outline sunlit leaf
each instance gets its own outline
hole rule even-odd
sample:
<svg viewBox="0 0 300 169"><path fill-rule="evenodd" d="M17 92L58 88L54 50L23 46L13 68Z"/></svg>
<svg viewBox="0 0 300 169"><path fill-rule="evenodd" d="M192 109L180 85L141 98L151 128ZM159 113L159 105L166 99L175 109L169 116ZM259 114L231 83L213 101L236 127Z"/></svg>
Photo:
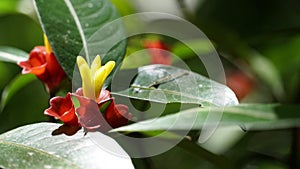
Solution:
<svg viewBox="0 0 300 169"><path fill-rule="evenodd" d="M51 133L62 125L51 123L39 123L21 127L0 135L0 167L5 168L60 168L65 169L69 168L72 169L77 168L83 169L87 168L91 169L106 168L134 168L129 156L125 157L126 153L122 149L114 140L100 133L92 133L94 137L96 134L100 139L101 137L103 142L95 142L98 140L93 140L89 132L85 137L82 129L73 136L67 136L63 134L54 136ZM106 145L108 144L113 147L121 153L120 156L111 153L105 150L101 145Z"/></svg>
<svg viewBox="0 0 300 169"><path fill-rule="evenodd" d="M211 123L217 123L221 126L233 126L231 125L240 126L244 130L268 130L275 129L290 128L300 126L300 113L299 115L300 106L295 105L263 104L241 104L236 106L231 106L223 108L217 107L199 108L195 108L183 111L175 114L169 115L155 119L151 119L115 129L112 131L139 131L162 130L177 130L202 129L205 123L208 114L220 113L221 112L223 113L221 121L211 121Z"/></svg>
<svg viewBox="0 0 300 169"><path fill-rule="evenodd" d="M234 105L239 104L236 97L232 90L231 90L226 86L211 80L205 77L187 70L177 68L169 66L159 65L151 65L149 66L141 67L138 69L138 73L135 78L129 89L118 92L112 92L112 94L122 96L138 99L162 103L189 103L196 104L204 106L213 105L217 106ZM119 85L123 84L116 79L115 83ZM130 73L125 77L130 78Z"/></svg>
<svg viewBox="0 0 300 169"><path fill-rule="evenodd" d="M4 46L0 46L0 61L3 61L17 63L19 61L23 61L27 59L29 55L29 54L19 49L18 49L11 47Z"/></svg>

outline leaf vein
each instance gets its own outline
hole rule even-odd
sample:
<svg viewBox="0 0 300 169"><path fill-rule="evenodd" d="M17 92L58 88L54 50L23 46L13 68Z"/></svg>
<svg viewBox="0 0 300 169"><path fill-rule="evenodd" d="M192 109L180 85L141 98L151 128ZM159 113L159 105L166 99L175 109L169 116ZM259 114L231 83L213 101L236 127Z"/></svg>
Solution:
<svg viewBox="0 0 300 169"><path fill-rule="evenodd" d="M64 1L68 8L70 12L74 19L76 25L78 29L79 33L81 37L82 42L85 54L87 55L85 56L88 63L88 65L90 61L89 54L87 44L86 38L80 21L76 12L71 2L69 1L71 0L64 0Z"/></svg>

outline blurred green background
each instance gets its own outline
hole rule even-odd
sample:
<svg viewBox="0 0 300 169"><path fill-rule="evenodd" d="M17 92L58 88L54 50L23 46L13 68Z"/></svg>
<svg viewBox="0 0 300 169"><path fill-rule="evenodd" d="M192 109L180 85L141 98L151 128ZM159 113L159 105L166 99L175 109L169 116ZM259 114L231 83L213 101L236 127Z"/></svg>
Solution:
<svg viewBox="0 0 300 169"><path fill-rule="evenodd" d="M36 77L32 75L21 76L21 68L15 64L12 63L0 62L0 90L1 94L0 101L1 101L0 108L0 133L1 133L21 125L47 120L42 113L45 108L47 108L49 96L45 91L42 83L36 79ZM43 45L42 31L35 14L32 1L28 0L0 0L0 46L8 46L20 49L28 53L34 46Z"/></svg>

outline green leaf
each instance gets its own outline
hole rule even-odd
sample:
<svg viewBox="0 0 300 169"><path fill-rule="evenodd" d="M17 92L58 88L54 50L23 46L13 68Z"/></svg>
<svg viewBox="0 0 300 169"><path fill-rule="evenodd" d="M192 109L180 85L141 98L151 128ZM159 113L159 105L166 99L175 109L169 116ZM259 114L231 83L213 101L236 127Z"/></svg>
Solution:
<svg viewBox="0 0 300 169"><path fill-rule="evenodd" d="M6 62L0 62L0 72L4 72L0 74L0 93L2 93L7 84L8 85L15 77L16 76L20 74L20 70L21 68L15 64L14 63Z"/></svg>
<svg viewBox="0 0 300 169"><path fill-rule="evenodd" d="M42 39L43 32L39 24L27 15L26 15L18 13L14 14L9 14L1 16L0 17L0 46L12 46L19 49L29 52L34 46L41 45L43 42L43 37Z"/></svg>
<svg viewBox="0 0 300 169"><path fill-rule="evenodd" d="M0 13L1 15L7 13L12 13L17 11L17 8L18 0L3 0L1 1L0 2Z"/></svg>
<svg viewBox="0 0 300 169"><path fill-rule="evenodd" d="M37 8L40 21L42 25L43 29L47 36L57 58L60 63L69 76L72 77L77 56L81 55L86 58L88 62L92 61L94 57L98 54L102 57L103 64L111 60L116 61L117 66L122 60L125 53L126 43L124 40L124 32L122 23L120 21L114 22L119 16L116 10L109 0L56 0L52 1L42 0L35 0L35 4Z"/></svg>
<svg viewBox="0 0 300 169"><path fill-rule="evenodd" d="M125 1L115 0L110 0L116 7L118 11L119 11L122 16L124 16L136 13L136 11L134 6L134 2Z"/></svg>
<svg viewBox="0 0 300 169"><path fill-rule="evenodd" d="M3 61L17 63L19 61L23 61L27 59L29 55L29 54L19 49L14 48L12 47L4 46L0 46L0 61Z"/></svg>
<svg viewBox="0 0 300 169"><path fill-rule="evenodd" d="M238 104L238 100L232 90L231 90L226 86L211 80L205 77L187 70L177 68L169 66L159 65L150 65L138 69L138 73L129 89L124 90L119 92L112 92L112 94L122 96L138 99L162 103L188 103L202 105L204 106L213 105L217 106L234 105ZM116 84L120 84L117 81Z"/></svg>
<svg viewBox="0 0 300 169"><path fill-rule="evenodd" d="M172 53L182 59L187 59L192 57L196 54L194 53L202 54L206 54L214 51L214 47L212 45L210 41L201 39L196 39L198 40L191 40L186 42L185 44L181 43L176 43L172 48Z"/></svg>
<svg viewBox="0 0 300 169"><path fill-rule="evenodd" d="M229 160L224 157L223 156L214 154L208 151L196 144L190 141L184 140L178 144L178 147L180 147L191 154L201 159L204 159L210 162L219 168L226 169L232 169L236 168L229 162Z"/></svg>
<svg viewBox="0 0 300 169"><path fill-rule="evenodd" d="M124 156L120 157L105 150L101 145L108 144L117 149L124 154L126 154L114 140L100 133L88 133L85 137L82 129L73 136L59 135L53 136L51 133L55 130L60 127L60 124L48 123L39 123L21 127L0 135L0 167L7 168L59 168L68 169L79 168L83 169L87 168L91 169L106 168L134 168L129 157L125 158ZM101 138L103 142L97 142L93 140L90 134L96 135Z"/></svg>
<svg viewBox="0 0 300 169"><path fill-rule="evenodd" d="M79 169L79 167L75 166L71 163L66 160L57 158L54 156L50 156L46 153L40 150L34 150L30 147L21 145L16 143L6 142L0 142L0 147L2 155L0 159L0 167L7 168L39 168L72 168Z"/></svg>
<svg viewBox="0 0 300 169"><path fill-rule="evenodd" d="M37 78L33 75L19 75L9 84L5 87L2 93L0 108L0 110L3 110L5 106L14 95L18 93L21 89L33 82Z"/></svg>
<svg viewBox="0 0 300 169"><path fill-rule="evenodd" d="M192 169L234 169L234 168L228 159L221 155L211 153L195 143L186 139L185 139L168 151L151 157L145 158L134 158L133 161L135 162L136 168L146 169L150 167L150 168L154 168L153 166L160 169L167 168L174 168L179 169L183 168ZM152 164L152 166L148 166Z"/></svg>
<svg viewBox="0 0 300 169"><path fill-rule="evenodd" d="M7 86L3 92L2 96L0 116L0 133L4 132L19 126L36 122L39 122L47 120L47 117L42 113L48 106L49 100L49 96L44 87L42 83L37 79L36 79L34 75L19 75Z"/></svg>
<svg viewBox="0 0 300 169"><path fill-rule="evenodd" d="M222 119L219 121L210 121L211 125L217 123L221 126L236 125L240 126L243 130L268 130L275 129L290 128L300 126L300 106L296 105L263 104L239 104L241 105L227 107L223 108L217 107L195 108L182 111L178 113L158 118L154 120L152 119L144 121L138 122L134 124L122 127L112 130L113 131L140 131L163 130L178 130L201 129L204 125L206 121L208 114L215 114L219 113L223 111Z"/></svg>
<svg viewBox="0 0 300 169"><path fill-rule="evenodd" d="M282 80L280 76L279 72L272 62L258 53L257 52L253 52L251 57L248 58L250 66L260 79L269 86L271 90L274 94L276 98L280 101L284 100L286 96L285 97L285 92L283 86Z"/></svg>

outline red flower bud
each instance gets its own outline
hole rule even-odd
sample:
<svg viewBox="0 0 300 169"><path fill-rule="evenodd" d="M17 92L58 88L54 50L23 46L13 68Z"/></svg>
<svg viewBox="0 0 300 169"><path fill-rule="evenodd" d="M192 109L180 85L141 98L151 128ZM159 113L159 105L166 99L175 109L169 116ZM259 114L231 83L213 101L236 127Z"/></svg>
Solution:
<svg viewBox="0 0 300 169"><path fill-rule="evenodd" d="M47 54L45 46L37 46L30 52L29 59L25 61L18 62L18 65L23 68L22 74L27 74L35 74L45 85L48 91L51 92L56 91L59 86L61 82L66 76L65 72L63 70L56 59L56 58L52 52Z"/></svg>
<svg viewBox="0 0 300 169"><path fill-rule="evenodd" d="M158 64L171 65L172 62L170 53L167 51L170 51L168 46L167 46L162 42L158 40L153 40L155 41L146 41L144 42L144 46L147 48L149 53L151 57L151 63L154 64Z"/></svg>
<svg viewBox="0 0 300 169"><path fill-rule="evenodd" d="M236 71L231 73L226 77L227 84L234 92L239 100L241 100L249 94L254 90L255 86L254 80L252 79L248 76L242 72L240 71Z"/></svg>
<svg viewBox="0 0 300 169"><path fill-rule="evenodd" d="M46 115L52 116L60 120L66 124L66 125L73 126L80 126L78 119L75 113L75 108L72 101L71 94L72 93L68 93L65 98L60 96L50 99L50 108L46 109L44 112L45 116Z"/></svg>
<svg viewBox="0 0 300 169"><path fill-rule="evenodd" d="M104 116L109 125L113 128L121 127L122 126L126 125L131 118L132 118L132 114L129 112L128 111L128 107L125 105L120 104L116 105L115 104L113 98L111 102L105 111Z"/></svg>

